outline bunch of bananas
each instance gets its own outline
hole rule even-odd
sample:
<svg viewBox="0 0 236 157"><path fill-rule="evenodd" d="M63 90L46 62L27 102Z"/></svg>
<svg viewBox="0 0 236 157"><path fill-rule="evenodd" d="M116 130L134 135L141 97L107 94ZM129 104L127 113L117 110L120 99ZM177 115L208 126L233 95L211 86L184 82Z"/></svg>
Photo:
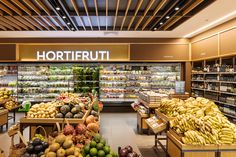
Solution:
<svg viewBox="0 0 236 157"><path fill-rule="evenodd" d="M183 134L184 136L182 139L183 143L188 144L202 145L207 144L229 144L236 143L236 125L232 123L223 115L215 104L215 103L204 98L199 98L195 99L191 98L183 102L185 103L183 105L187 109L185 113L181 114L175 107L173 109L180 114L176 116L174 120L170 121L170 127L180 134ZM173 102L178 102L173 99L172 104L173 106ZM171 100L164 100L170 102ZM188 108L186 104L189 104ZM174 103L177 104L179 103Z"/></svg>

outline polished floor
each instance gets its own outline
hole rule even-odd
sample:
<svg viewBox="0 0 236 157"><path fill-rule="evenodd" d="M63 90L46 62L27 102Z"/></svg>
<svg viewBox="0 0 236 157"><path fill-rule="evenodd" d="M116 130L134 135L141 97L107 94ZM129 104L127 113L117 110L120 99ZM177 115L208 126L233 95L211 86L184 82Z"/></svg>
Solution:
<svg viewBox="0 0 236 157"><path fill-rule="evenodd" d="M154 136L152 135L141 135L137 133L137 127L136 129L137 122L136 113L102 113L101 118L101 133L102 135L108 142L113 149L113 150L117 150L119 146L123 147L127 145L131 145L134 149L136 151L140 153L144 157L154 157L158 156L162 157L164 155L159 153L157 154L152 148L154 144ZM6 156L8 156L9 152L9 148L11 143L11 139L9 138L5 128L4 127L3 132L0 133L0 148L4 150ZM25 115L18 113L17 116L17 120L18 120L23 116ZM28 135L28 129L25 129L24 134L24 135ZM14 122L10 122L9 126L11 126ZM14 140L17 142L18 137ZM24 138L28 139L28 136Z"/></svg>

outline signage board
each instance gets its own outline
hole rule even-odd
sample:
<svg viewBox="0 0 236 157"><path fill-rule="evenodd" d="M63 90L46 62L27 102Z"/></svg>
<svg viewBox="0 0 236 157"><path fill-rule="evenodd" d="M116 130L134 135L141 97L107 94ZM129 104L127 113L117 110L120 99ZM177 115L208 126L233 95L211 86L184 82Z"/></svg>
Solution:
<svg viewBox="0 0 236 157"><path fill-rule="evenodd" d="M127 44L103 44L99 45L91 44L44 44L46 45L40 44L21 44L17 47L19 47L18 53L20 53L17 55L19 61L43 61L48 62L46 61L54 62L52 61L59 62L67 62L69 61L74 62L81 61L81 62L85 61L85 62L89 61L93 62L100 61L129 61L129 45Z"/></svg>

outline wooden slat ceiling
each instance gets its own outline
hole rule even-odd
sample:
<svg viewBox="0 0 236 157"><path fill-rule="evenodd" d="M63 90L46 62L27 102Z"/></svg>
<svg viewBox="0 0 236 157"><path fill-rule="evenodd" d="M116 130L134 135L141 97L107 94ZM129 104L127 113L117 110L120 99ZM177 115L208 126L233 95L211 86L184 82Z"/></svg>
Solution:
<svg viewBox="0 0 236 157"><path fill-rule="evenodd" d="M0 0L0 30L3 31L73 31L99 30L120 31L151 31L155 30L164 31L169 31L174 29L206 7L216 0Z"/></svg>

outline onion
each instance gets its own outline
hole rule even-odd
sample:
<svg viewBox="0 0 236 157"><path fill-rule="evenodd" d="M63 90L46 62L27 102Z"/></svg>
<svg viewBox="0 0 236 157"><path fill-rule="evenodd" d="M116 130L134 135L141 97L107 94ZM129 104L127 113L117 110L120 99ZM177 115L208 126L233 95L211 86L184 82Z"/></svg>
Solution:
<svg viewBox="0 0 236 157"><path fill-rule="evenodd" d="M120 157L126 157L128 154L128 150L124 148L122 149L120 149L119 154Z"/></svg>
<svg viewBox="0 0 236 157"><path fill-rule="evenodd" d="M131 146L127 146L124 148L128 150L128 154L129 153L133 152L133 148Z"/></svg>

